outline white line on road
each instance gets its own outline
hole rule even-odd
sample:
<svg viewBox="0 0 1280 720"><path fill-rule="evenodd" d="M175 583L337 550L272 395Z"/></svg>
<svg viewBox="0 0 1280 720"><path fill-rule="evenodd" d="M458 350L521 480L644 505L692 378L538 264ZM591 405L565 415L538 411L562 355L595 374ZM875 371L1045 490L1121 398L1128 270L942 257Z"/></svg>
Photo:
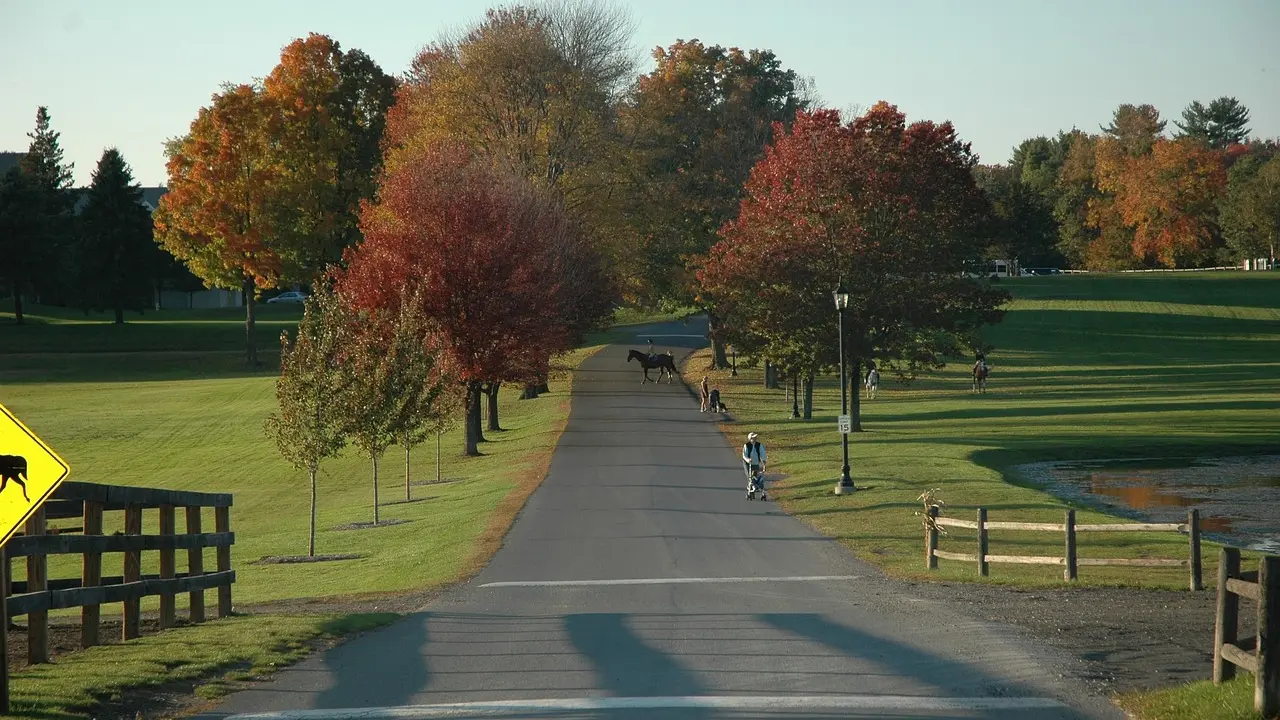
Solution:
<svg viewBox="0 0 1280 720"><path fill-rule="evenodd" d="M1033 697L1012 698L900 696L888 695L844 695L840 696L731 696L611 697L479 702L337 710L302 710L233 715L227 720L425 720L438 718L493 717L578 711L640 710L651 709L709 709L766 711L775 710L824 710L924 712L1023 711L1062 709L1068 706L1054 699Z"/></svg>
<svg viewBox="0 0 1280 720"><path fill-rule="evenodd" d="M533 581L508 581L486 583L478 586L484 588L509 587L538 587L583 586L687 584L718 583L787 582L841 581L858 579L858 575L822 575L817 576L747 577L691 578L650 578L591 580Z"/></svg>

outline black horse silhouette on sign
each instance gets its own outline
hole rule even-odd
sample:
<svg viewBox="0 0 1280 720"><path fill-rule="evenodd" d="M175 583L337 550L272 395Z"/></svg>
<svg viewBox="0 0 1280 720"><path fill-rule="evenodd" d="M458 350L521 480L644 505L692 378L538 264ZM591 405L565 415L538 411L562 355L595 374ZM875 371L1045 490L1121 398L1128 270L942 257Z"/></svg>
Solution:
<svg viewBox="0 0 1280 720"><path fill-rule="evenodd" d="M27 463L24 457L13 455L0 455L0 493L2 493L9 480L14 481L19 486L26 501L31 502L26 490L27 470Z"/></svg>

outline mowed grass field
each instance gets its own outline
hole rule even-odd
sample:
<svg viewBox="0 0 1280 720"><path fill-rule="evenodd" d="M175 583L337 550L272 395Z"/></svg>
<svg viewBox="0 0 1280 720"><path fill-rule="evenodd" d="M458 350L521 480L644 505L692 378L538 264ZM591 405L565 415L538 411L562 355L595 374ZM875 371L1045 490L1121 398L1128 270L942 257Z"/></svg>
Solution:
<svg viewBox="0 0 1280 720"><path fill-rule="evenodd" d="M404 452L393 447L380 465L381 519L403 522L353 531L342 526L373 520L370 461L353 450L323 465L320 478L317 553L359 555L360 559L310 564L256 564L264 556L305 554L309 499L307 478L284 462L262 432L263 421L275 409L274 384L279 370L279 332L294 329L302 311L296 307L260 306L257 334L262 369L245 371L243 310L152 311L118 327L97 316L50 308L27 309L28 326L18 327L0 303L0 401L72 464L72 480L235 494L231 528L236 532L234 601L238 612L250 605L286 613L239 616L58 657L52 665L14 669L12 692L15 717L74 718L94 709L111 712L130 690L172 682L218 680L196 691L207 698L226 691L232 682L268 673L305 655L315 644L391 621L392 615L289 615L310 609L288 601L431 590L466 578L495 551L523 502L541 480L568 414L573 367L629 325L671 319L677 315L619 310L613 330L592 334L586 346L557 361L550 393L530 402L518 400L518 389L502 392L500 414L504 432L490 433L481 458L463 458L458 429L441 437L442 483L437 484L435 443L416 448L412 453L410 501L406 502ZM79 556L51 557L50 578L79 577ZM120 574L123 555L106 555L104 574ZM158 553L143 553L143 572L158 572ZM54 612L55 622L76 622L78 609ZM158 532L155 512L144 513L144 533ZM122 527L122 513L108 513L107 532ZM14 562L14 579L24 579L25 563ZM105 606L103 619L115 619L118 606ZM157 598L144 600L144 612L158 609ZM213 551L205 551L205 568L213 567ZM180 616L188 597L178 596Z"/></svg>
<svg viewBox="0 0 1280 720"><path fill-rule="evenodd" d="M233 595L237 607L270 601L423 589L455 581L473 571L499 544L508 522L542 476L567 414L572 368L610 336L605 332L557 363L567 371L552 380L552 393L531 401L518 400L518 388L502 392L500 414L504 431L490 434L481 458L462 458L460 430L449 431L441 439L442 484L417 484L436 479L435 443L427 443L412 452L410 503L406 501L404 451L393 447L380 464L381 519L404 523L352 531L340 527L373 519L370 461L353 448L323 465L320 473L317 553L359 553L361 559L311 564L255 564L263 556L305 554L309 500L306 475L289 467L263 433L263 422L275 408L274 385L278 370L279 332L296 326L300 308L263 306L257 334L264 365L260 371L246 372L243 358L244 328L241 310L154 312L119 326L75 313L38 308L28 313L30 326L0 328L0 401L71 463L73 480L235 494L231 528L238 534L232 560L238 576ZM77 557L51 558L50 577L78 577ZM106 556L103 572L117 572L123 556ZM144 573L157 571L157 553L144 553ZM144 533L157 531L155 513L144 513ZM108 513L108 532L122 523L122 513ZM618 318L626 323L654 319L626 312ZM15 579L23 579L23 565L15 562Z"/></svg>
<svg viewBox="0 0 1280 720"><path fill-rule="evenodd" d="M713 372L734 418L725 428L734 439L754 429L769 443L770 472L783 475L775 496L787 510L842 542L859 556L901 576L925 576L919 493L934 487L947 506L943 514L973 520L977 506L989 508L989 520L1061 523L1066 505L1044 491L1023 486L1014 466L1033 461L1115 458L1216 456L1280 452L1280 273L1210 273L1089 275L1018 278L1003 282L1015 297L1003 322L985 332L994 347L988 394L970 394L969 358L956 358L947 368L903 386L884 372L879 399L862 403L863 433L850 435L851 473L864 492L837 498L831 492L840 469L838 382L828 377L818 383L813 421L791 420L783 390L764 390L759 369L739 369L739 378ZM1079 557L1187 557L1187 537L1176 534L1093 533L1079 535ZM1186 587L1186 570L1081 567L1080 582ZM990 554L1062 556L1061 534L991 531ZM1062 582L1062 567L997 564L986 582L1046 584ZM933 578L978 580L976 564L943 560ZM955 529L939 543L943 550L975 552L975 532ZM1204 577L1212 583L1217 551L1206 544ZM707 359L704 353L691 360L689 377L700 375ZM1077 522L1106 522L1104 515L1082 509Z"/></svg>

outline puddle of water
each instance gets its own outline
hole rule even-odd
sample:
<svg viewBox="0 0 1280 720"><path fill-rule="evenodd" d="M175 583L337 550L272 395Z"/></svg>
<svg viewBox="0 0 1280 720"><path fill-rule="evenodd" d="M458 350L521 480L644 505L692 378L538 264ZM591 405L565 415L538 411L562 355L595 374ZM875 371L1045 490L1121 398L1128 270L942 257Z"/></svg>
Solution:
<svg viewBox="0 0 1280 720"><path fill-rule="evenodd" d="M1188 509L1197 509L1200 513L1202 531L1212 539L1239 547L1280 554L1280 455L1215 458L1117 460L1031 463L1014 468L1024 477L1063 499L1091 504L1123 516L1155 522L1184 522Z"/></svg>

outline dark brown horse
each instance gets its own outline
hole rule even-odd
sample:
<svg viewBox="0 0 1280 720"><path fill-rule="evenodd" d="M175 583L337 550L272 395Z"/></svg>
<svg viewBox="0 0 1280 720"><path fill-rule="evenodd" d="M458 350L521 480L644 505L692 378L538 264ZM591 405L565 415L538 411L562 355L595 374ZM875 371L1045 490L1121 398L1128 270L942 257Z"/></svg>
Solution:
<svg viewBox="0 0 1280 720"><path fill-rule="evenodd" d="M631 349L628 356L628 364L633 360L638 360L642 368L644 377L642 385L649 381L648 371L656 368L659 372L658 379L653 382L660 382L664 372L670 384L675 373L674 359L671 353L657 354L652 357L639 350Z"/></svg>

